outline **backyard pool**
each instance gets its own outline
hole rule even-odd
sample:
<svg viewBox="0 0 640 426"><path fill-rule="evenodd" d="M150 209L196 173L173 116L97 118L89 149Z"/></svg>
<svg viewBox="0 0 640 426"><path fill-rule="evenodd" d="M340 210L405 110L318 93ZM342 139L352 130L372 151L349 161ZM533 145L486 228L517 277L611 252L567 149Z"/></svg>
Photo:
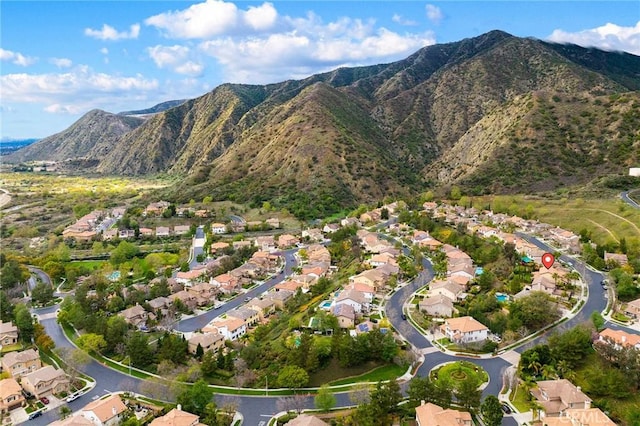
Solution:
<svg viewBox="0 0 640 426"><path fill-rule="evenodd" d="M501 293L496 293L496 295L495 296L498 302L504 302L508 301L509 297L508 295Z"/></svg>
<svg viewBox="0 0 640 426"><path fill-rule="evenodd" d="M331 308L332 302L333 301L327 300L320 303L319 307L324 310L328 310Z"/></svg>
<svg viewBox="0 0 640 426"><path fill-rule="evenodd" d="M111 282L117 281L119 280L121 276L121 272L119 271L114 271L107 277L109 281L113 281Z"/></svg>

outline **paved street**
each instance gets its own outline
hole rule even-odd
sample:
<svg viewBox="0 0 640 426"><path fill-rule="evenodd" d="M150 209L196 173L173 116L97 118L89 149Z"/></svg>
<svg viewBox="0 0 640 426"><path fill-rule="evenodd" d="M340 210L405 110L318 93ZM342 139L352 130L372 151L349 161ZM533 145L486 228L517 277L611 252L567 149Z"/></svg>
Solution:
<svg viewBox="0 0 640 426"><path fill-rule="evenodd" d="M418 370L418 375L425 376L434 366L460 358L442 352L432 346L428 339L414 328L409 321L402 319L402 307L413 293L431 280L434 274L431 264L425 260L424 269L416 279L396 291L387 301L385 308L387 317L399 333L419 351L424 354L425 360ZM82 368L84 373L94 378L97 384L95 388L69 405L72 410L77 410L93 399L112 391L121 390L139 391L141 380L108 368L94 360ZM559 326L557 330L566 330L588 320L593 311L602 312L606 306L605 292L600 284L603 278L602 274L592 270L580 261L564 255L560 259L573 265L583 276L589 287L589 296L579 314ZM204 314L178 322L175 328L180 331L192 331L202 327L213 318L243 303L245 297L255 297L282 281L296 265L294 254L297 248L283 252L286 261L284 274L280 274L254 289L217 309L209 311ZM270 417L278 411L277 407L278 397L266 396L223 396L217 395L218 403L232 397L237 402L244 417L244 424L264 426ZM489 372L490 382L483 391L484 395L492 394L497 395L502 385L501 378L505 369L517 361L519 353L528 348L545 340L549 332L516 349L493 358L469 359ZM58 306L34 310L39 316L41 322L58 347L68 347L73 346L66 338L56 321L54 313ZM29 421L32 425L45 425L58 418L58 412L46 412L42 417ZM350 406L350 402L347 393L337 393L338 406ZM524 235L520 235L544 249L550 251L554 250L537 239ZM502 424L510 426L518 424L512 416L505 416ZM305 405L309 408L313 408L313 399L308 397ZM614 329L619 326L611 325Z"/></svg>

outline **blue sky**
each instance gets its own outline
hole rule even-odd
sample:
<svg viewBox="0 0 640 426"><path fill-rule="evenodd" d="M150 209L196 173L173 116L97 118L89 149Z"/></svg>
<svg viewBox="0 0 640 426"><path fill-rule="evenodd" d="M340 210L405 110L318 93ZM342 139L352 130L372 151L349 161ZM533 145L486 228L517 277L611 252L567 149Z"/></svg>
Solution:
<svg viewBox="0 0 640 426"><path fill-rule="evenodd" d="M112 112L150 107L166 100L197 97L225 82L261 84L302 77L343 66L353 66L389 62L403 58L426 45L456 41L498 29L520 36L626 51L640 56L640 1L433 1L313 1L233 2L224 0L194 1L21 1L3 0L0 4L0 137L5 138L44 137L63 130L91 109L97 108Z"/></svg>

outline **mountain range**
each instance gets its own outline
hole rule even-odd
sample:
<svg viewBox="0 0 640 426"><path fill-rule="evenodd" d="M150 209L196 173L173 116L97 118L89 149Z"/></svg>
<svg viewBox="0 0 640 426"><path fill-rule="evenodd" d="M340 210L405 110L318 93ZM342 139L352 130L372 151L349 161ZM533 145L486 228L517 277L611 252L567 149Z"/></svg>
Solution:
<svg viewBox="0 0 640 426"><path fill-rule="evenodd" d="M91 111L66 130L9 155L7 161L56 160L104 174L141 175L170 172L184 177L170 192L175 198L187 200L207 195L258 204L265 200L287 207L300 217L323 215L344 207L393 195L405 195L437 186L458 184L471 194L494 192L527 192L585 183L603 175L624 173L628 167L640 164L640 56L550 43L494 31L458 42L428 46L405 59L389 64L340 69L302 79L266 85L223 84L203 96L145 112L146 118Z"/></svg>

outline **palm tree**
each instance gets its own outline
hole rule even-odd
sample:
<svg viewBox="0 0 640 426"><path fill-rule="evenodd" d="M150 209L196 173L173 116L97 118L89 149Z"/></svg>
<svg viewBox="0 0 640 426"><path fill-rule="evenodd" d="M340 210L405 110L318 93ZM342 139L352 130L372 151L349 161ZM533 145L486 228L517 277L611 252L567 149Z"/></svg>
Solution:
<svg viewBox="0 0 640 426"><path fill-rule="evenodd" d="M542 378L546 380L548 379L557 378L557 374L554 367L551 365L547 364L542 367L541 372Z"/></svg>

